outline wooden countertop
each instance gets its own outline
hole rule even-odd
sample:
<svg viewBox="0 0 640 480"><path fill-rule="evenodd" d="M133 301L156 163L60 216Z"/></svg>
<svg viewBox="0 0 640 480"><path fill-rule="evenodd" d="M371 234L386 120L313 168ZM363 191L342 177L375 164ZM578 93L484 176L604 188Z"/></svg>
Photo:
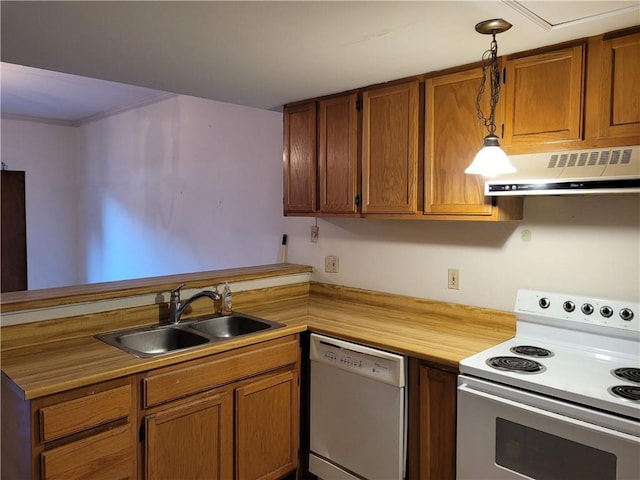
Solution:
<svg viewBox="0 0 640 480"><path fill-rule="evenodd" d="M430 361L455 372L460 360L512 337L515 332L515 319L510 313L341 287L312 283L308 296L264 304L253 303L245 308L237 307L240 311L286 324L283 328L209 345L184 352L151 358L138 358L106 344L90 335L16 348L2 352L2 370L23 392L27 400L94 383L144 371L308 330L335 336Z"/></svg>

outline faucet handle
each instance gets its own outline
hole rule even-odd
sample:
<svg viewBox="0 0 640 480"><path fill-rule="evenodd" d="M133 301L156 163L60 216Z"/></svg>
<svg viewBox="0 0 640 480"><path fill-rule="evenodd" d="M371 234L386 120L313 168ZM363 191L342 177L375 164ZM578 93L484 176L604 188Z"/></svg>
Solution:
<svg viewBox="0 0 640 480"><path fill-rule="evenodd" d="M187 283L183 283L176 288L170 291L172 301L179 301L180 299L180 290L187 285L185 284Z"/></svg>

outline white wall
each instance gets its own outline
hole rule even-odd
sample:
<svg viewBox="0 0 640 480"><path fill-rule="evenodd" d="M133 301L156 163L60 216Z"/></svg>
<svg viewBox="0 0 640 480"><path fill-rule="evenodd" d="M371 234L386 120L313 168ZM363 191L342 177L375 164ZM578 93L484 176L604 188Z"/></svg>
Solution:
<svg viewBox="0 0 640 480"><path fill-rule="evenodd" d="M517 288L525 288L599 296L614 299L640 300L640 197L636 195L607 196L584 196L525 198L524 221L495 224L464 222L437 222L346 219L318 219L320 230L319 243L310 243L310 226L316 223L314 219L287 218L286 229L289 236L289 261L308 264L314 267L313 279L323 282L511 311ZM460 290L447 290L447 268L458 268L460 272ZM339 255L339 274L324 273L324 255Z"/></svg>
<svg viewBox="0 0 640 480"><path fill-rule="evenodd" d="M33 289L272 263L278 262L282 231L282 114L186 96L174 96L162 101L97 120L76 128L26 121L5 120L2 124L2 158L13 170L26 170L29 288Z"/></svg>
<svg viewBox="0 0 640 480"><path fill-rule="evenodd" d="M277 261L282 232L282 114L185 96L175 96L157 103L89 123L81 128L81 200L80 227L84 235L85 283L272 263Z"/></svg>
<svg viewBox="0 0 640 480"><path fill-rule="evenodd" d="M76 175L78 136L77 128L22 120L2 119L1 128L1 147L2 161L7 164L8 169L25 171L25 189L27 232L28 289L37 289L57 285L71 285L79 283L77 256L77 219L76 210L77 200Z"/></svg>

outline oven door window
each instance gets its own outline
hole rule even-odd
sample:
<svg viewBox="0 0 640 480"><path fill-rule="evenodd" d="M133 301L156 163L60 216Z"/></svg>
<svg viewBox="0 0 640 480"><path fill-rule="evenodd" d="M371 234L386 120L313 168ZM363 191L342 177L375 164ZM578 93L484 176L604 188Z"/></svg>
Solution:
<svg viewBox="0 0 640 480"><path fill-rule="evenodd" d="M600 480L616 480L616 458L613 454L541 431L498 417L496 421L496 437L495 460L496 464L518 473L540 480L564 480L572 478L585 480L589 479Z"/></svg>

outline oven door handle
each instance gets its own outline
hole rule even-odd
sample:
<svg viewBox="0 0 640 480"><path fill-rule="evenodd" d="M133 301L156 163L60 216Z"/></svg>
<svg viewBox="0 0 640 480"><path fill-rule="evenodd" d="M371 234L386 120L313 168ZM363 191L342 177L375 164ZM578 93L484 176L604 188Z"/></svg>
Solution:
<svg viewBox="0 0 640 480"><path fill-rule="evenodd" d="M636 443L640 442L640 438L636 436L584 421L564 415L558 414L557 413L506 398L499 397L493 394L476 389L463 383L458 386L458 390L473 395L483 397L498 404L507 405L559 421L559 422L572 424L590 430L606 434L616 438L634 442Z"/></svg>

